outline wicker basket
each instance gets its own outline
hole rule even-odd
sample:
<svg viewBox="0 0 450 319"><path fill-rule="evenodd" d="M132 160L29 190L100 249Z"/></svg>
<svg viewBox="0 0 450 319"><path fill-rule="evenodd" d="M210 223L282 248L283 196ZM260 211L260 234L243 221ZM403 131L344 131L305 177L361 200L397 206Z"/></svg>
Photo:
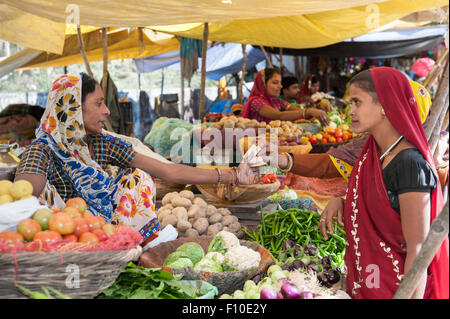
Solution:
<svg viewBox="0 0 450 319"><path fill-rule="evenodd" d="M0 299L6 299L29 298L15 287L15 283L36 292L42 292L41 286L49 286L72 298L94 298L113 283L130 261L138 260L143 248L139 247L127 250L106 250L87 252L17 252L15 255L11 253L0 253Z"/></svg>
<svg viewBox="0 0 450 319"><path fill-rule="evenodd" d="M216 204L221 203L246 204L258 202L275 193L280 188L280 182L276 180L276 182L268 184L242 185L234 186L223 184L218 185L216 184L212 184L196 185L196 186L205 198L207 202Z"/></svg>
<svg viewBox="0 0 450 319"><path fill-rule="evenodd" d="M157 200L162 199L167 193L174 192L179 192L185 188L185 184L179 184L167 182L157 178L155 178L156 188L156 196Z"/></svg>
<svg viewBox="0 0 450 319"><path fill-rule="evenodd" d="M325 153L332 147L337 147L344 144L348 143L350 141L344 141L346 142L334 143L327 143L313 144L312 146L312 150L309 152L312 153Z"/></svg>
<svg viewBox="0 0 450 319"><path fill-rule="evenodd" d="M259 266L247 270L223 272L203 272L194 270L190 267L186 268L178 269L162 266L166 257L184 243L191 242L195 242L202 246L206 253L210 243L214 236L200 236L191 238L180 238L176 240L163 243L155 247L150 249L143 253L139 263L142 266L150 268L161 268L173 274L183 274L183 280L204 280L217 287L220 294L231 293L238 289L242 289L245 281L250 279L256 275L265 272L270 265L274 263L269 251L257 243L248 241L241 240L240 244L256 251L260 253L261 259Z"/></svg>

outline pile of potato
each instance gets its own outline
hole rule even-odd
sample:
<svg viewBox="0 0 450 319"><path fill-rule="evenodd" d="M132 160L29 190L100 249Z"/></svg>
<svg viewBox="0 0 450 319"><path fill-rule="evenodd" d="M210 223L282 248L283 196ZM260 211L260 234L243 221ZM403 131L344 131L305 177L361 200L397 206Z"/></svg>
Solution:
<svg viewBox="0 0 450 319"><path fill-rule="evenodd" d="M275 121L270 121L266 127L269 131L272 127L272 132L277 134L280 137L295 138L299 138L302 136L303 132L302 128L298 126L294 123L290 121L286 121L274 120Z"/></svg>
<svg viewBox="0 0 450 319"><path fill-rule="evenodd" d="M229 116L225 116L220 119L220 121L214 123L208 128L213 128L221 130L223 129L230 128L239 128L243 129L252 128L265 128L266 125L260 124L264 122L258 122L258 121L254 119L250 119L241 117L237 117L233 115Z"/></svg>
<svg viewBox="0 0 450 319"><path fill-rule="evenodd" d="M233 216L229 210L225 208L216 208L215 206L207 204L202 198L196 196L190 191L184 190L180 192L172 192L165 195L162 200L162 206L157 212L158 218L163 228L170 224L176 228L180 237L194 237L204 235L213 236L222 230L231 232L239 238L244 238L244 234L241 229L241 225L236 216Z"/></svg>

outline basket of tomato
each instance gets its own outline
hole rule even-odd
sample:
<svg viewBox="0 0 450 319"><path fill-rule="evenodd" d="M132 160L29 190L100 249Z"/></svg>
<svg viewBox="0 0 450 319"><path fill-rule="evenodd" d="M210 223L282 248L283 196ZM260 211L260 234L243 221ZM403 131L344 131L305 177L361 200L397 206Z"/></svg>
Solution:
<svg viewBox="0 0 450 319"><path fill-rule="evenodd" d="M310 153L325 153L332 147L336 147L340 145L348 143L353 137L353 133L351 127L350 129L347 125L343 125L337 128L329 127L325 130L313 135L309 136L309 141L312 145L312 149Z"/></svg>
<svg viewBox="0 0 450 319"><path fill-rule="evenodd" d="M142 237L139 233L126 226L108 224L101 216L95 216L87 210L86 202L81 198L75 198L66 202L65 209L38 208L31 217L23 220L12 230L0 232L0 290L0 298L28 298L18 287L23 287L31 291L41 291L41 287L50 287L71 298L94 298L115 281L122 270L132 261L137 260L142 252L140 244Z"/></svg>

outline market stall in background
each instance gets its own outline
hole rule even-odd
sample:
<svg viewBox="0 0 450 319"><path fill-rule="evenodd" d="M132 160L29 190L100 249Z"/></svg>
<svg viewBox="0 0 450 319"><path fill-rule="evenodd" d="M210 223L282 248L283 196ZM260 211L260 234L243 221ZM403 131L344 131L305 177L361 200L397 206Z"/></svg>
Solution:
<svg viewBox="0 0 450 319"><path fill-rule="evenodd" d="M424 127L433 152L437 146L436 132L448 129L448 44L444 40L448 24L383 29L379 28L416 11L427 10L443 3L438 1L401 5L403 1L386 1L379 4L381 12L379 25L372 26L347 16L363 17L364 5L355 0L355 8L342 1L321 1L330 7L329 11L289 9L289 1L284 1L279 13L250 15L224 23L234 12L211 7L210 20L206 21L194 15L168 19L146 11L135 13L135 25L125 25L125 20L117 19L121 12L107 8L97 17L95 8L81 20L83 27L67 28L59 16L43 12L30 2L27 8L6 1L6 14L21 12L41 25L48 22L61 32L47 30L46 37L53 40L46 44L34 37L34 29L18 42L28 48L0 63L0 76L13 71L84 63L87 74L92 74L89 63L103 60L102 87L111 114L106 129L134 146L136 151L159 160L205 168L226 170L236 166L260 138L276 144L276 154L322 154L361 137L353 133L349 111L348 82L353 75L372 66L391 66L399 69L412 80L419 80L433 95L432 115ZM345 197L347 186L346 176L332 178L306 177L265 165L262 179L256 185L190 185L170 183L155 179L157 189L155 210L162 229L152 241L143 243L141 234L127 226L108 224L103 217L92 214L80 196L66 201L64 210L43 205L33 195L32 185L24 181L14 181L14 172L24 148L31 143L43 112L43 106L28 104L9 104L0 113L0 267L4 271L0 281L0 298L194 299L351 299L345 289L346 266L344 260L347 239L344 229L335 221L330 239L324 240L318 225L322 211L333 197ZM330 123L324 126L317 118L264 122L241 117L240 112L247 99L256 71L269 66L279 67L283 76L298 77L300 85L308 73L317 75L321 83L320 91L311 96L310 102L295 104L299 109L317 108L325 111ZM108 72L108 60L134 58L138 74L169 67L180 69L180 89L168 94L155 94L153 108L144 87L139 94L139 102L133 109L130 97L119 97L114 81ZM217 81L217 98L210 101L205 95L205 77ZM66 268L74 263L84 275L68 285ZM200 88L191 88L190 79L200 69L202 79ZM297 33L310 35L293 39L285 33L286 28ZM0 30L0 39L14 40L8 32ZM23 32L23 20L17 19L17 32ZM153 27L142 27L142 18L147 24L150 14ZM56 13L61 10L60 4L49 2ZM305 18L316 22L317 28L305 23ZM340 26L335 32L318 32L320 28L328 30ZM176 8L161 8L169 16ZM190 96L185 93L184 81L188 81Z"/></svg>

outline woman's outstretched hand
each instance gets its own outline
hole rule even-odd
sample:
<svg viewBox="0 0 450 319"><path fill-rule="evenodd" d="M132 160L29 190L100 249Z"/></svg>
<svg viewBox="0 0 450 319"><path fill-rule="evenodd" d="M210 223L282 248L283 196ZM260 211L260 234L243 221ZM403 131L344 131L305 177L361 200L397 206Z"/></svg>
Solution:
<svg viewBox="0 0 450 319"><path fill-rule="evenodd" d="M247 160L243 160L240 164L236 170L239 184L246 185L258 184L261 179L260 168L258 167L251 167L248 162Z"/></svg>
<svg viewBox="0 0 450 319"><path fill-rule="evenodd" d="M327 229L332 235L333 231L332 225L333 218L337 216L337 221L340 226L344 226L343 218L344 206L344 200L341 198L334 198L330 200L326 207L323 211L318 225L321 232L325 240L329 240L328 239Z"/></svg>

